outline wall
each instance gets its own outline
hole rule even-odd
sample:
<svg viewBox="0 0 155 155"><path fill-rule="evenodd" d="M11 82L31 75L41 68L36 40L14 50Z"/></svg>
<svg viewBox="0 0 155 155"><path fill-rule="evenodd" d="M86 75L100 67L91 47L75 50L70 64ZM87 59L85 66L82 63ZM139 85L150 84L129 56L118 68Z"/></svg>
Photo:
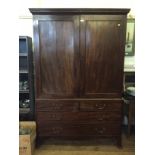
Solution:
<svg viewBox="0 0 155 155"><path fill-rule="evenodd" d="M31 36L33 39L33 27L32 16L28 9L29 8L131 8L131 10L129 14L128 13L128 17L133 17L135 16L134 1L134 0L94 0L95 1L89 0L28 0L26 1L24 0L19 1L21 2L19 10L19 35L24 35ZM127 56L129 57L125 57L125 66L134 66L134 61L135 57L133 56L131 57Z"/></svg>

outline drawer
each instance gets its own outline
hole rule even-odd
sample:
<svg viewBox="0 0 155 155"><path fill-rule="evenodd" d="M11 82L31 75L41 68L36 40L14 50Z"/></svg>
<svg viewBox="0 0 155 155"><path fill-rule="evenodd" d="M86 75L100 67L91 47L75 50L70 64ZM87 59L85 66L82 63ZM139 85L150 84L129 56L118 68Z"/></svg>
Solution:
<svg viewBox="0 0 155 155"><path fill-rule="evenodd" d="M67 124L63 125L55 124L50 124L46 126L39 126L38 128L38 132L39 136L94 136L92 135L97 136L119 135L121 129L120 124L87 124L80 124L76 125Z"/></svg>
<svg viewBox="0 0 155 155"><path fill-rule="evenodd" d="M81 101L80 104L80 111L114 111L121 112L122 110L122 100L89 100L91 101L85 100L87 101Z"/></svg>
<svg viewBox="0 0 155 155"><path fill-rule="evenodd" d="M106 123L113 122L119 122L121 119L121 113L115 112L83 112L37 112L37 118L38 122L43 124L49 122L47 123L53 122L57 122L70 123L74 122L85 123L91 123L108 122Z"/></svg>
<svg viewBox="0 0 155 155"><path fill-rule="evenodd" d="M57 100L37 100L36 103L36 111L78 111L79 109L79 105L78 101L64 100L63 101Z"/></svg>

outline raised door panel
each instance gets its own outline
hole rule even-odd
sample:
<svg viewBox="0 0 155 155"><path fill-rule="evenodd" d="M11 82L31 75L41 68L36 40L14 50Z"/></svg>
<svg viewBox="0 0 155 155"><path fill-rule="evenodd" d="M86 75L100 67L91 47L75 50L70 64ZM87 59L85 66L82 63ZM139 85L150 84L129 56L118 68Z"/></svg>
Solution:
<svg viewBox="0 0 155 155"><path fill-rule="evenodd" d="M42 98L65 97L73 97L78 96L78 84L79 76L78 78L79 63L78 59L79 59L78 55L79 51L78 46L79 48L79 18L74 16L49 16L43 15L45 16L39 16L39 19L37 20L37 24L38 38L38 47L36 47L36 68L37 94L36 92L37 98Z"/></svg>
<svg viewBox="0 0 155 155"><path fill-rule="evenodd" d="M83 72L82 71L83 80L82 78L83 83L82 94L83 96L96 97L120 97L122 92L123 77L124 49L124 44L123 39L125 39L124 31L125 25L122 20L121 16L107 16L98 15L94 16L82 16L81 18L83 22L81 22L81 49L81 54L83 58L82 61L82 66ZM84 34L83 36L83 32L85 32Z"/></svg>

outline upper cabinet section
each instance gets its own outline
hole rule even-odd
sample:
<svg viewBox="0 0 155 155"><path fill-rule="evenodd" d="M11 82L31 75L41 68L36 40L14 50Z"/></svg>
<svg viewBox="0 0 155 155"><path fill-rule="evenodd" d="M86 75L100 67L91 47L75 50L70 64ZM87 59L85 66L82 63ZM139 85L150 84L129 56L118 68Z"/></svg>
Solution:
<svg viewBox="0 0 155 155"><path fill-rule="evenodd" d="M121 97L123 85L123 72L126 26L126 16L129 10L130 9L29 9L33 13L34 27L34 42L35 64L36 98L46 98L50 99L55 98L65 98L72 97L70 98L85 97Z"/></svg>

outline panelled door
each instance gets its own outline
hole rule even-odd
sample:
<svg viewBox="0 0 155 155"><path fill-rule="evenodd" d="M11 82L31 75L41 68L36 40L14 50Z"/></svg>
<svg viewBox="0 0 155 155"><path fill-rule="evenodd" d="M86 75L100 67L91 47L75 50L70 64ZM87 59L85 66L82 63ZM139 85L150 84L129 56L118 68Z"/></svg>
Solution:
<svg viewBox="0 0 155 155"><path fill-rule="evenodd" d="M123 72L124 54L124 47L125 33L124 29L125 23L123 20L124 16L118 15L84 15L80 17L80 42L81 64L81 96L86 97L121 97L122 89Z"/></svg>
<svg viewBox="0 0 155 155"><path fill-rule="evenodd" d="M53 98L57 97L61 98L70 97L77 97L79 90L79 71L80 67L79 54L79 16L59 15L34 15L34 38L35 60L35 71L36 77L35 75L36 87L36 99L42 98L40 99L47 98Z"/></svg>

